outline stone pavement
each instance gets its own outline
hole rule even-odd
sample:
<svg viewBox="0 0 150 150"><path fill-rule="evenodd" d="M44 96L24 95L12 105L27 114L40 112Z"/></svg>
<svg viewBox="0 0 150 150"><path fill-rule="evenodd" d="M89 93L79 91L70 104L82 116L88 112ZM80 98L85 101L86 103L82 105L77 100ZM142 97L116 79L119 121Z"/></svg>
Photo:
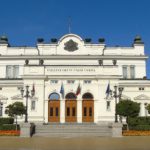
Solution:
<svg viewBox="0 0 150 150"><path fill-rule="evenodd" d="M0 137L0 150L150 150L150 136L143 136L139 137L125 137L121 138L101 137L84 137L86 138L81 137L79 138L75 137L69 138L71 137L57 138L46 138L36 137L30 138L10 137Z"/></svg>

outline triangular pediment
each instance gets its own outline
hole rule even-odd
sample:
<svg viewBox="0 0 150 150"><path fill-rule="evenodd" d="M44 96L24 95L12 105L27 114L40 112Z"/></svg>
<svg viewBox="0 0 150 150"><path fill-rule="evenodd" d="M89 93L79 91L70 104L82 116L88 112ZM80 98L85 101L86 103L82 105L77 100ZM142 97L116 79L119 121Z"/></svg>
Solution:
<svg viewBox="0 0 150 150"><path fill-rule="evenodd" d="M17 94L19 95L16 95L10 98L13 100L22 100L23 99L21 95L22 94Z"/></svg>
<svg viewBox="0 0 150 150"><path fill-rule="evenodd" d="M6 96L0 95L0 100L8 100L8 98Z"/></svg>
<svg viewBox="0 0 150 150"><path fill-rule="evenodd" d="M131 98L129 96L123 95L121 97L122 100L131 100Z"/></svg>
<svg viewBox="0 0 150 150"><path fill-rule="evenodd" d="M142 94L134 98L134 100L150 100L150 97L146 95Z"/></svg>

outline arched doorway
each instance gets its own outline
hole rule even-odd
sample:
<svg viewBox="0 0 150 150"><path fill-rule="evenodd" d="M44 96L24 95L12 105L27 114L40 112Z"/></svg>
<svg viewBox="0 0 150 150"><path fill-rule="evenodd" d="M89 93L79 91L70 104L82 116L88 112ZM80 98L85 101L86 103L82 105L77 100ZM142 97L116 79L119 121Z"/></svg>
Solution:
<svg viewBox="0 0 150 150"><path fill-rule="evenodd" d="M60 122L60 98L59 94L55 93L53 93L49 95L48 110L48 122Z"/></svg>
<svg viewBox="0 0 150 150"><path fill-rule="evenodd" d="M93 101L94 98L92 94L90 93L85 93L84 95L83 93L82 100L83 98L82 103L82 122L94 122L94 99Z"/></svg>
<svg viewBox="0 0 150 150"><path fill-rule="evenodd" d="M77 103L76 98L77 98L75 94L73 93L68 93L65 98L66 99L65 104L65 122L77 122Z"/></svg>

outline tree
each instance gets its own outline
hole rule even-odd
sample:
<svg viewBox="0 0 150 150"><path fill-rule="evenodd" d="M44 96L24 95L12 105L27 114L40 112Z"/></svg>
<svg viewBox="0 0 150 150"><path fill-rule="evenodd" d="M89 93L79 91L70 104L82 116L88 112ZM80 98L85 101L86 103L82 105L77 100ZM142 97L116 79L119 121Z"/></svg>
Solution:
<svg viewBox="0 0 150 150"><path fill-rule="evenodd" d="M9 115L7 116L14 117L12 118L16 119L16 131L17 129L17 116L20 116L26 113L26 108L23 104L22 102L14 102L14 103L7 106L5 112L7 114Z"/></svg>
<svg viewBox="0 0 150 150"><path fill-rule="evenodd" d="M116 106L116 112L118 115L126 117L127 128L128 130L128 118L131 117L135 117L139 115L140 109L140 104L136 102L134 102L130 100L121 100Z"/></svg>
<svg viewBox="0 0 150 150"><path fill-rule="evenodd" d="M146 108L148 111L149 114L150 112L150 105L149 103L146 107Z"/></svg>

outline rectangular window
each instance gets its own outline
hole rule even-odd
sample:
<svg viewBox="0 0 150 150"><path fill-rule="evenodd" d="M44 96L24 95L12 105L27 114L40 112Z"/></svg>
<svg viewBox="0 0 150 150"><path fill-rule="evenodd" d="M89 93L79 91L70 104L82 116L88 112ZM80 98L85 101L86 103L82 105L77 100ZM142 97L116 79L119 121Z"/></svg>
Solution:
<svg viewBox="0 0 150 150"><path fill-rule="evenodd" d="M55 110L56 112L56 116L60 115L59 114L59 110L57 106Z"/></svg>
<svg viewBox="0 0 150 150"><path fill-rule="evenodd" d="M70 116L70 107L67 107L67 116Z"/></svg>
<svg viewBox="0 0 150 150"><path fill-rule="evenodd" d="M73 107L72 110L72 116L76 116L75 109L75 107Z"/></svg>
<svg viewBox="0 0 150 150"><path fill-rule="evenodd" d="M87 109L88 108L84 107L84 116L87 116Z"/></svg>
<svg viewBox="0 0 150 150"><path fill-rule="evenodd" d="M122 67L123 71L123 78L126 79L127 79L127 66L124 66Z"/></svg>
<svg viewBox="0 0 150 150"><path fill-rule="evenodd" d="M92 116L92 107L89 107L89 116Z"/></svg>
<svg viewBox="0 0 150 150"><path fill-rule="evenodd" d="M35 100L32 100L31 103L31 110L35 110L36 103Z"/></svg>
<svg viewBox="0 0 150 150"><path fill-rule="evenodd" d="M91 84L91 80L84 80L84 84Z"/></svg>
<svg viewBox="0 0 150 150"><path fill-rule="evenodd" d="M106 107L107 111L110 111L110 101L107 101L106 103Z"/></svg>
<svg viewBox="0 0 150 150"><path fill-rule="evenodd" d="M19 66L17 65L11 66L13 65L9 65L7 66L6 67L6 78L18 78L19 76Z"/></svg>
<svg viewBox="0 0 150 150"><path fill-rule="evenodd" d="M130 66L130 78L133 79L135 78L135 66Z"/></svg>
<svg viewBox="0 0 150 150"><path fill-rule="evenodd" d="M50 107L50 116L53 116L53 107Z"/></svg>
<svg viewBox="0 0 150 150"><path fill-rule="evenodd" d="M74 84L76 82L73 80L67 80L67 83L70 84Z"/></svg>
<svg viewBox="0 0 150 150"><path fill-rule="evenodd" d="M57 84L58 82L58 80L51 80L51 84Z"/></svg>

